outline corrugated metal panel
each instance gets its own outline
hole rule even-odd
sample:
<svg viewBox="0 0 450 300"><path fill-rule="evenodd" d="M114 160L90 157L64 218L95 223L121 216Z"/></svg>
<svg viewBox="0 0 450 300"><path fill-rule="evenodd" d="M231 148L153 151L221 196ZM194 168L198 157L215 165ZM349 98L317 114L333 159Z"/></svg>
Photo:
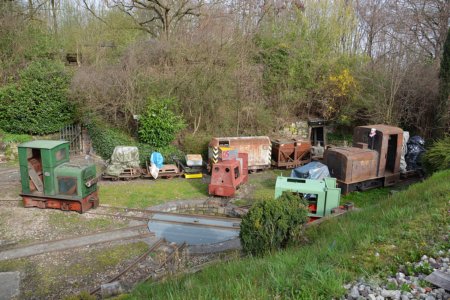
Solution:
<svg viewBox="0 0 450 300"><path fill-rule="evenodd" d="M248 154L248 165L250 170L269 168L271 164L271 142L268 136L258 136L256 137L217 137L212 139L209 145L209 158L210 162L216 160L215 154L217 149L222 146L229 147L236 149L240 152Z"/></svg>

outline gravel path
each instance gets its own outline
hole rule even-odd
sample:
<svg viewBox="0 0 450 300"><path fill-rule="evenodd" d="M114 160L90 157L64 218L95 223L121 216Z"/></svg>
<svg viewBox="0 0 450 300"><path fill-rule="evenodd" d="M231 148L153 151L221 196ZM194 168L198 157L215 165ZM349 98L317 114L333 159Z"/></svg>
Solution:
<svg viewBox="0 0 450 300"><path fill-rule="evenodd" d="M146 227L148 225L144 224L127 228L120 229L83 236L60 240L50 241L12 249L0 252L0 261L10 259L14 259L51 252L65 250L74 248L117 240L129 239L131 238L138 237L145 233L149 233Z"/></svg>
<svg viewBox="0 0 450 300"><path fill-rule="evenodd" d="M450 299L450 292L435 286L425 280L426 276L437 270L450 275L450 248L447 252L440 250L435 258L424 255L419 262L413 263L407 263L399 268L401 271L390 277L383 284L369 283L362 279L355 283L351 283L344 286L347 290L346 296L341 299L356 300L361 300L365 299L376 300L392 299L399 300L419 299L424 300L446 300Z"/></svg>

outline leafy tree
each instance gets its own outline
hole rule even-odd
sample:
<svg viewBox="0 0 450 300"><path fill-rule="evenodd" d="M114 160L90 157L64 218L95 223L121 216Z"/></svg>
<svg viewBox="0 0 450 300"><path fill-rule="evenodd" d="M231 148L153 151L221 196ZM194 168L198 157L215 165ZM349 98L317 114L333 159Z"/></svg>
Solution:
<svg viewBox="0 0 450 300"><path fill-rule="evenodd" d="M177 133L186 126L182 117L174 113L170 108L176 100L169 98L158 101L152 100L149 104L145 113L140 119L138 132L140 141L148 144L154 147L164 147L170 144L175 138Z"/></svg>
<svg viewBox="0 0 450 300"><path fill-rule="evenodd" d="M19 74L20 78L18 82L12 83L0 88L0 128L10 133L45 134L56 132L62 127L73 121L74 115L74 108L68 101L66 96L70 80L70 76L66 73L62 64L46 59L33 62Z"/></svg>
<svg viewBox="0 0 450 300"><path fill-rule="evenodd" d="M444 128L449 120L448 114L449 110L450 84L450 30L449 28L444 48L443 57L442 57L440 69L440 79L439 92L440 90L438 110L436 111L437 115L437 129L435 133L438 136L442 136Z"/></svg>
<svg viewBox="0 0 450 300"><path fill-rule="evenodd" d="M307 222L307 215L308 211L306 205L298 196L288 192L276 199L268 199L256 203L242 219L240 235L241 242L244 252L255 255L261 255L274 250L279 249L287 245L289 241L295 240L299 238L302 232L302 225Z"/></svg>

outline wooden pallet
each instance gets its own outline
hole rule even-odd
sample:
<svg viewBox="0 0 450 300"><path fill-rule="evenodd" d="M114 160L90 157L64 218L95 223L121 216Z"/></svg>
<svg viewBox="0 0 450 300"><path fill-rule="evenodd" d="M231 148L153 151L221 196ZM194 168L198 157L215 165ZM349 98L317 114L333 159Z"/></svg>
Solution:
<svg viewBox="0 0 450 300"><path fill-rule="evenodd" d="M141 176L141 171L137 169L129 168L128 169L124 169L124 170L119 176L115 176L103 174L102 177L103 179L118 180L130 180L138 178Z"/></svg>
<svg viewBox="0 0 450 300"><path fill-rule="evenodd" d="M159 170L158 177L158 178L169 179L182 176L184 172L179 170L179 168L175 165L165 165ZM147 166L147 171L141 176L144 178L149 178L153 179L153 177L148 170Z"/></svg>

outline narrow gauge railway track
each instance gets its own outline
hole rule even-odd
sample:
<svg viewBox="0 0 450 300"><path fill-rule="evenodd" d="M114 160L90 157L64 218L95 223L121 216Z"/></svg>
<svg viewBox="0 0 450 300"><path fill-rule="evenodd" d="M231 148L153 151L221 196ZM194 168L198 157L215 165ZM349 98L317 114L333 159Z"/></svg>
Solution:
<svg viewBox="0 0 450 300"><path fill-rule="evenodd" d="M79 235L61 239L46 241L42 241L0 251L0 261L3 260L29 257L42 254L59 251L63 251L73 249L105 243L111 242L146 238L150 236L154 236L154 234L150 232L131 234L126 235L124 232L129 231L133 231L146 228L146 224L133 226L88 234L84 235ZM101 238L101 236L106 236L106 238ZM88 240L90 239L94 240L91 242ZM116 233L116 237L112 236Z"/></svg>
<svg viewBox="0 0 450 300"><path fill-rule="evenodd" d="M121 271L116 275L104 283L111 283L116 281L132 270L139 267L141 263L145 261L150 254L158 252L161 247L165 245L165 239L158 239L149 249ZM146 272L145 276L141 276L141 278L139 281L143 282L153 277L160 270L170 262L177 254L181 252L187 247L187 243L183 243L183 244L173 249L170 253L160 264L153 268L150 272ZM98 294L101 290L101 285L90 291L90 295ZM134 281L133 284L137 284Z"/></svg>
<svg viewBox="0 0 450 300"><path fill-rule="evenodd" d="M106 208L123 209L125 213L129 211L130 212L136 212L145 214L145 216L141 216L127 215L120 213L107 213L88 211L87 214L125 218L133 219L140 221L153 221L162 223L166 223L178 225L196 226L203 227L232 230L239 230L239 226L233 226L233 227L214 224L210 224L197 222L195 220L191 222L161 219L162 218L154 218L154 215L164 215L180 217L185 217L195 219L218 220L222 221L225 220L231 222L234 224L240 224L241 219L237 218L220 217L203 215L191 214L182 214L156 211L152 210L136 209L130 209L118 207L100 206Z"/></svg>
<svg viewBox="0 0 450 300"><path fill-rule="evenodd" d="M235 221L237 222L242 220L239 218L228 217L222 216L218 216L199 214L186 214L171 212L159 211L157 210L141 209L122 207L113 206L105 205L99 205L99 207L107 209L120 210L124 211L125 212L135 212L153 215L154 214L167 215L182 216L186 216L206 219L223 220L231 221Z"/></svg>
<svg viewBox="0 0 450 300"><path fill-rule="evenodd" d="M19 173L19 172L18 168L11 168L9 169L0 169L0 175L11 173Z"/></svg>
<svg viewBox="0 0 450 300"><path fill-rule="evenodd" d="M22 199L0 199L0 202L18 202L22 201Z"/></svg>

